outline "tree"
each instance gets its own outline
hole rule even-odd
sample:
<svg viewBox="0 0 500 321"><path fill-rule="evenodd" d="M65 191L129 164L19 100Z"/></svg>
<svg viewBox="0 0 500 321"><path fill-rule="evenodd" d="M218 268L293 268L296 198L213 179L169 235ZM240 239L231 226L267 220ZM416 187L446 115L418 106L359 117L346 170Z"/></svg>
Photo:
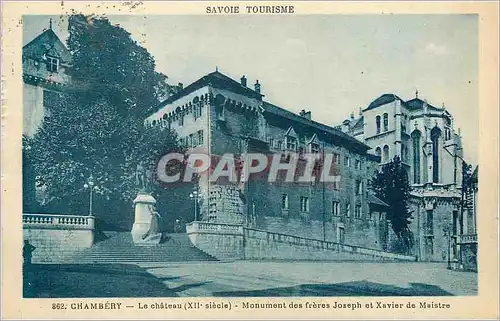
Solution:
<svg viewBox="0 0 500 321"><path fill-rule="evenodd" d="M146 50L135 43L124 29L111 25L106 18L86 18L82 16L71 16L69 26L70 36L67 44L72 54L72 64L70 72L75 85L65 93L45 92L44 100L49 104L51 115L32 139L25 139L23 147L30 154L30 164L36 174L36 185L45 187L45 197L48 201L44 210L62 213L82 214L88 212L88 192L83 187L90 174L98 187L93 208L98 218L123 226L130 224L132 203L137 191L134 174L140 160L154 170L160 157L171 151L179 151L176 135L169 130L144 126L144 118L158 106L162 87L165 83L165 77L155 71L154 60ZM160 203L166 192L158 184L154 184L153 194Z"/></svg>
<svg viewBox="0 0 500 321"><path fill-rule="evenodd" d="M409 196L410 188L406 171L398 155L391 162L382 166L381 170L377 172L370 182L370 187L378 198L389 204L389 209L387 214L392 228L402 245L404 252L408 252L412 245L412 236L409 227L412 216L408 208Z"/></svg>

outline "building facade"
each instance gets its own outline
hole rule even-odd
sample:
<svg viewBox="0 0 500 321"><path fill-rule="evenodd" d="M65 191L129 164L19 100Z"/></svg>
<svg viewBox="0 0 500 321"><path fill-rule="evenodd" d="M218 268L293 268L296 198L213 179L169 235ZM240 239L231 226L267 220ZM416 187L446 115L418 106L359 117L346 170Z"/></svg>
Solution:
<svg viewBox="0 0 500 321"><path fill-rule="evenodd" d="M172 129L179 135L181 143L188 147L190 151L204 152L221 158L230 153L237 161L246 153L281 154L284 162L288 161L287 155L298 155L298 164L306 153L317 153L321 155L331 154L335 174L340 177L339 181L329 184L318 182L305 183L277 181L269 182L266 177L254 177L245 182L223 184L209 181L207 177L201 177L196 187L200 196L198 202L199 213L198 220L230 224L242 224L250 227L292 235L342 243L376 249L386 250L390 236L385 213L387 205L368 192L368 180L378 167L379 157L368 153L370 147L340 130L312 121L310 112L303 111L298 115L265 101L258 82L249 89L245 75L238 82L216 71L201 78L164 102L156 112L145 120L146 126L159 126Z"/></svg>
<svg viewBox="0 0 500 321"><path fill-rule="evenodd" d="M470 233L475 233L475 211L465 206L462 190L463 173L462 169L464 162L460 130L455 130L453 118L445 106L436 107L418 97L418 91L414 99L406 101L393 94L385 94L372 101L366 108L361 109L358 118L353 114L338 127L355 138L371 147L371 153L380 157L381 166L391 161L395 155L399 156L406 169L411 186L411 202L410 207L413 217L410 227L415 239L413 254L425 261L443 261L460 262L460 236Z"/></svg>

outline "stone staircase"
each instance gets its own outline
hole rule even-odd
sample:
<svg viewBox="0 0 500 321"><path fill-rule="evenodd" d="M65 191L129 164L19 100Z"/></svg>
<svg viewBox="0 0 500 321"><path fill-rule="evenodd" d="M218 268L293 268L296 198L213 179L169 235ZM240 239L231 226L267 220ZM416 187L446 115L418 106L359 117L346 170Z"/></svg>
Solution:
<svg viewBox="0 0 500 321"><path fill-rule="evenodd" d="M164 262L208 261L216 261L217 259L193 246L186 233L172 234L167 234L164 241L157 245L149 246L138 246L133 243L130 232L103 232L102 236L103 240L97 241L92 247L75 251L54 257L50 263L72 263L99 264L122 263L141 263Z"/></svg>

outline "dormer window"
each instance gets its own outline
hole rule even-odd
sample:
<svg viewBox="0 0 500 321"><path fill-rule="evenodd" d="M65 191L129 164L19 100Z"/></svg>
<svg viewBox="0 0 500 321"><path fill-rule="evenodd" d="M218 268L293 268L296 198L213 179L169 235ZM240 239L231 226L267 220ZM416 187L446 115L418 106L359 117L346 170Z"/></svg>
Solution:
<svg viewBox="0 0 500 321"><path fill-rule="evenodd" d="M47 70L50 72L57 72L59 67L59 59L55 57L50 56L46 56L46 60Z"/></svg>
<svg viewBox="0 0 500 321"><path fill-rule="evenodd" d="M320 151L320 144L318 139L315 133L309 142L308 140L308 152L313 153L319 153Z"/></svg>
<svg viewBox="0 0 500 321"><path fill-rule="evenodd" d="M297 135L293 128L291 126L287 131L285 135L285 146L286 150L292 151L296 151L297 149Z"/></svg>
<svg viewBox="0 0 500 321"><path fill-rule="evenodd" d="M296 138L291 136L287 136L286 139L286 149L292 151L296 151L297 146L297 142Z"/></svg>

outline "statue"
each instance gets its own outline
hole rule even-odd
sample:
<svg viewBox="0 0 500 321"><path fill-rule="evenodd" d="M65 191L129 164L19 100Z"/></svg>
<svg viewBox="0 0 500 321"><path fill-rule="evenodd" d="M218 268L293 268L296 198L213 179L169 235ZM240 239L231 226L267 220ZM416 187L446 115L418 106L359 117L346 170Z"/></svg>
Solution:
<svg viewBox="0 0 500 321"><path fill-rule="evenodd" d="M149 208L151 218L149 230L145 233L142 237L143 240L152 239L156 239L160 237L161 239L161 235L159 226L159 222L161 218L160 214L156 211L154 206L149 204L148 208Z"/></svg>
<svg viewBox="0 0 500 321"><path fill-rule="evenodd" d="M136 179L136 184L139 188L139 191L146 192L149 190L150 180L151 182L152 176L152 172L149 168L145 168L142 161L141 161L137 164L135 177Z"/></svg>

